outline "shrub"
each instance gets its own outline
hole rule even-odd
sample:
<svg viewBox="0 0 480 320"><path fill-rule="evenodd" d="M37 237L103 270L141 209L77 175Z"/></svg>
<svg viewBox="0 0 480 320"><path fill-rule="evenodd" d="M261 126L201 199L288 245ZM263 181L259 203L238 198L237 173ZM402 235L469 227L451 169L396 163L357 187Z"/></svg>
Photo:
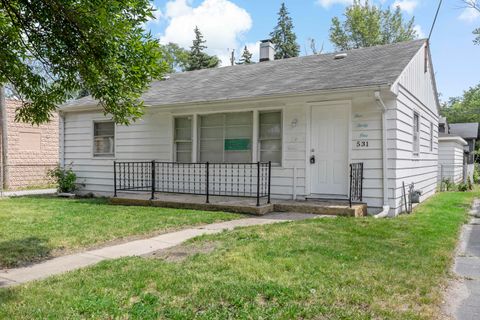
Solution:
<svg viewBox="0 0 480 320"><path fill-rule="evenodd" d="M444 186L443 191L453 191L455 188L455 183L453 182L448 178L444 178L442 181L442 185Z"/></svg>
<svg viewBox="0 0 480 320"><path fill-rule="evenodd" d="M476 184L479 184L480 182L480 168L479 164L476 163L474 166L473 178L473 182Z"/></svg>
<svg viewBox="0 0 480 320"><path fill-rule="evenodd" d="M468 190L473 190L473 185L470 177L471 176L467 177L467 186Z"/></svg>
<svg viewBox="0 0 480 320"><path fill-rule="evenodd" d="M457 188L458 190L459 191L464 192L468 191L468 185L465 183L459 183Z"/></svg>
<svg viewBox="0 0 480 320"><path fill-rule="evenodd" d="M72 192L76 190L76 175L70 167L61 168L59 165L55 169L49 170L48 175L56 181L58 186L58 192L63 193L68 193Z"/></svg>

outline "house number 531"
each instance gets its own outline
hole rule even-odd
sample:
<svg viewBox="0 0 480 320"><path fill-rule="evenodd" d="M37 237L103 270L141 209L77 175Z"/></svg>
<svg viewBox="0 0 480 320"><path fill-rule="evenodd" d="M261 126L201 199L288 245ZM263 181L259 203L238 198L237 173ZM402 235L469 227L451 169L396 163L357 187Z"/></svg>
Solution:
<svg viewBox="0 0 480 320"><path fill-rule="evenodd" d="M368 148L369 146L369 142L367 141L357 141L356 143L356 147L361 148Z"/></svg>

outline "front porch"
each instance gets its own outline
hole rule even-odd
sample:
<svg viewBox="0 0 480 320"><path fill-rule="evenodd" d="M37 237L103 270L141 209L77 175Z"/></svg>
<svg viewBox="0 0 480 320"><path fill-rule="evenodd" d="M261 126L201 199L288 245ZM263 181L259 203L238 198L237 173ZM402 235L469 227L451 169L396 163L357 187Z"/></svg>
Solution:
<svg viewBox="0 0 480 320"><path fill-rule="evenodd" d="M349 198L345 200L320 199L310 200L290 200L272 199L271 192L271 178L272 166L270 162L259 163L183 163L149 161L141 162L114 162L114 196L111 200L112 203L122 205L136 205L214 211L220 211L261 215L273 212L293 212L350 216L367 216L367 205L362 202L363 176L363 164L355 163L350 165L350 183Z"/></svg>
<svg viewBox="0 0 480 320"><path fill-rule="evenodd" d="M185 194L155 193L154 199L151 199L149 194L133 192L119 192L116 197L111 198L111 203L119 205L138 206L151 206L172 208L211 211L220 211L258 215L264 215L273 212L293 212L332 215L361 217L367 215L367 205L363 203L354 203L351 207L348 201L308 200L271 200L271 204L265 203L257 206L255 199L248 198L228 197L211 197L209 203L205 203L205 196Z"/></svg>

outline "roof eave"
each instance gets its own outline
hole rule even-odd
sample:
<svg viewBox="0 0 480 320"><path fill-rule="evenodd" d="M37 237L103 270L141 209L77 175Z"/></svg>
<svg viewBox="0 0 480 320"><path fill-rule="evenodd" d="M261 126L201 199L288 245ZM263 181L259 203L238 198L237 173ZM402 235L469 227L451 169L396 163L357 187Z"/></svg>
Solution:
<svg viewBox="0 0 480 320"><path fill-rule="evenodd" d="M206 100L198 101L184 102L165 104L145 104L146 107L161 107L186 106L205 105L229 102L239 102L255 100L260 100L290 97L298 97L322 94L330 94L341 93L356 92L374 90L386 90L391 91L392 85L391 83L384 83L382 84L377 84L366 86L350 87L331 89L314 90L294 93L277 94L273 94L258 96L229 99ZM86 104L75 106L63 105L59 107L59 110L65 113L71 112L92 111L99 111L101 108L98 103L96 104Z"/></svg>

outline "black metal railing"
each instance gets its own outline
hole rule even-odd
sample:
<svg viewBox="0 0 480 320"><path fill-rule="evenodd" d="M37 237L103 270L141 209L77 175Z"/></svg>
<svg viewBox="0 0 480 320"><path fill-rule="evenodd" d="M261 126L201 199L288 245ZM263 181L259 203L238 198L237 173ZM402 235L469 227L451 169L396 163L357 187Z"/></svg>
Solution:
<svg viewBox="0 0 480 320"><path fill-rule="evenodd" d="M130 161L120 162L114 160L114 194L115 198L118 191L150 192L153 200L156 192L167 193L202 195L206 196L206 203L210 202L210 196L222 196L235 197L256 198L256 203L259 207L261 198L267 198L267 203L270 203L271 183L271 162L243 163L184 163L149 161L134 162Z"/></svg>
<svg viewBox="0 0 480 320"><path fill-rule="evenodd" d="M350 163L350 179L349 202L351 208L353 202L363 202L363 163Z"/></svg>

